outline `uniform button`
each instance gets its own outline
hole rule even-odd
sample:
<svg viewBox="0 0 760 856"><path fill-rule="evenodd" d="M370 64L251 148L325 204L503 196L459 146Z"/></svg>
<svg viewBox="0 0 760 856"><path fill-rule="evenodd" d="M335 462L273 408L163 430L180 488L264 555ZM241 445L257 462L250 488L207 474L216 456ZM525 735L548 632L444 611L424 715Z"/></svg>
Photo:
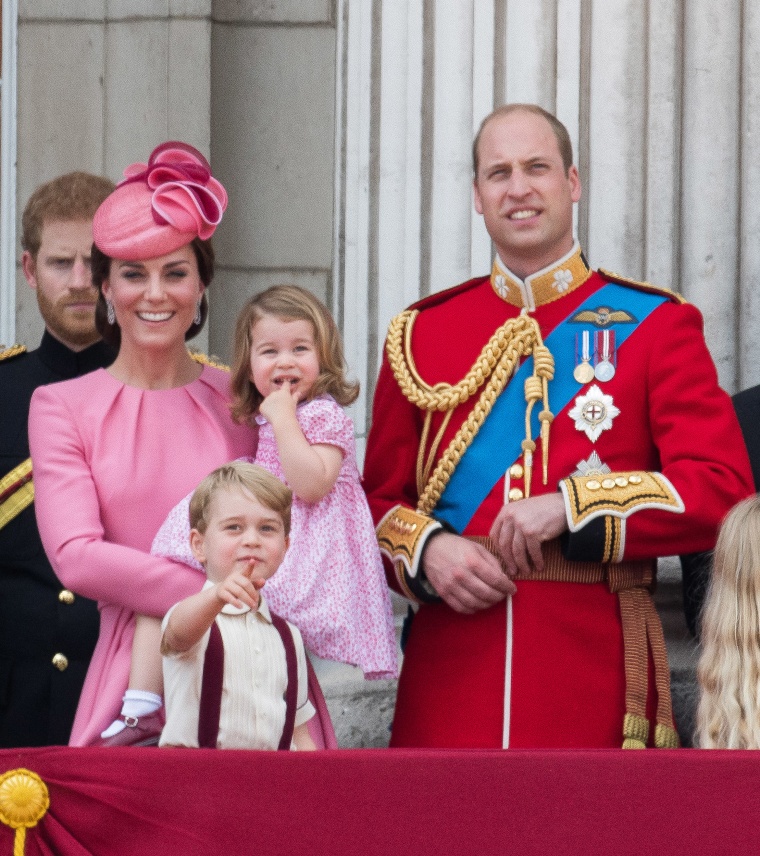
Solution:
<svg viewBox="0 0 760 856"><path fill-rule="evenodd" d="M65 604L70 605L74 603L75 599L75 595L70 590L64 589L59 592L58 597L59 601Z"/></svg>
<svg viewBox="0 0 760 856"><path fill-rule="evenodd" d="M607 478L601 482L602 488L606 490L612 490L616 485L615 480L611 478Z"/></svg>
<svg viewBox="0 0 760 856"><path fill-rule="evenodd" d="M524 498L524 494L522 490L518 488L511 488L508 493L508 498L510 502L513 502Z"/></svg>
<svg viewBox="0 0 760 856"><path fill-rule="evenodd" d="M52 659L52 663L58 670L62 672L66 670L69 664L67 657L61 653L56 653Z"/></svg>
<svg viewBox="0 0 760 856"><path fill-rule="evenodd" d="M615 478L615 484L619 487L624 487L628 486L628 478L623 476L619 476Z"/></svg>
<svg viewBox="0 0 760 856"><path fill-rule="evenodd" d="M642 477L634 474L629 477L629 480L630 484L637 485L641 484L642 480Z"/></svg>
<svg viewBox="0 0 760 856"><path fill-rule="evenodd" d="M513 464L510 468L509 473L510 477L514 479L522 479L524 475L524 469L522 465L518 464Z"/></svg>
<svg viewBox="0 0 760 856"><path fill-rule="evenodd" d="M594 491L600 489L601 485L598 480L593 479L586 482L586 489Z"/></svg>

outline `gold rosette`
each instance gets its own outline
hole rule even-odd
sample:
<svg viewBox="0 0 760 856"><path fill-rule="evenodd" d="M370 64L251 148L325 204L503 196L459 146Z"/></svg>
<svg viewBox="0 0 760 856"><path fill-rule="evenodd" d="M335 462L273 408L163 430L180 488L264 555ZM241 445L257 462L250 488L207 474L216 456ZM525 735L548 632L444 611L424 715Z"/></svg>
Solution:
<svg viewBox="0 0 760 856"><path fill-rule="evenodd" d="M48 790L42 779L36 773L19 767L0 776L0 822L16 830L14 845L14 856L23 856L26 830L35 826L47 812L50 803Z"/></svg>

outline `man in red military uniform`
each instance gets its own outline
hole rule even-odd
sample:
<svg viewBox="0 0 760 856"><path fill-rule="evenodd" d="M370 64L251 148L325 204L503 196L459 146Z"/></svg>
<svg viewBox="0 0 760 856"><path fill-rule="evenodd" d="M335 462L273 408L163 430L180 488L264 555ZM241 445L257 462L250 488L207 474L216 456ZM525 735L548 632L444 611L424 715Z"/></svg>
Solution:
<svg viewBox="0 0 760 856"><path fill-rule="evenodd" d="M365 465L365 484L392 586L418 604L406 646L392 735L393 746L466 747L678 746L670 705L669 673L661 626L650 597L657 557L712 548L722 515L753 489L749 464L730 400L721 389L704 340L700 313L670 292L589 268L572 234L572 212L582 190L565 127L534 105L509 105L486 117L474 145L474 197L498 253L490 274L423 300L391 322L376 394Z"/></svg>

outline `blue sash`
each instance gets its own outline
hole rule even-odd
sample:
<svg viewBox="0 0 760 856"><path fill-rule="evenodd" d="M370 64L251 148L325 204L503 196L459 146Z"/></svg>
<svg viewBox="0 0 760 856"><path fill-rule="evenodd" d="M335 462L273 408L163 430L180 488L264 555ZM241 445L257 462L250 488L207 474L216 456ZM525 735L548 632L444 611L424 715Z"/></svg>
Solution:
<svg viewBox="0 0 760 856"><path fill-rule="evenodd" d="M524 396L524 380L533 373L533 359L531 355L520 367L496 401L490 413L459 462L434 511L435 516L460 532L464 530L477 510L499 480L522 452L525 403ZM616 348L620 347L635 330L637 326L668 298L659 294L641 291L615 284L609 284L594 293L557 326L544 341L555 358L555 377L549 384L550 402L554 413L558 415L585 385L577 382L573 376L575 361L566 357L575 353L575 337L581 327L569 320L579 312L603 306L626 309L636 319L636 323L626 323L615 327ZM533 438L537 437L540 430L538 415L540 407L534 407L531 421ZM515 413L522 415L516 420Z"/></svg>

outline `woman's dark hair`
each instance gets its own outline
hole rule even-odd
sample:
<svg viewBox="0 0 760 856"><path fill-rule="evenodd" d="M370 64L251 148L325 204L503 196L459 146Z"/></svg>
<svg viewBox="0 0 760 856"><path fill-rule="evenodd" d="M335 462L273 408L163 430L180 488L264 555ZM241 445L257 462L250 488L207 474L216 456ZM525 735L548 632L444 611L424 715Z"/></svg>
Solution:
<svg viewBox="0 0 760 856"><path fill-rule="evenodd" d="M102 292L102 284L109 277L112 259L103 253L93 244L91 254L91 271L93 283L98 290L98 296L95 313L95 321L96 327L102 338L106 343L118 348L121 342L121 332L118 323L109 324L107 318L106 302ZM215 256L211 239L203 240L196 237L190 243L196 258L200 279L207 288L213 279ZM203 328L208 314L208 301L204 291L201 302L201 320L199 324L193 323L185 334L185 340L193 339Z"/></svg>

